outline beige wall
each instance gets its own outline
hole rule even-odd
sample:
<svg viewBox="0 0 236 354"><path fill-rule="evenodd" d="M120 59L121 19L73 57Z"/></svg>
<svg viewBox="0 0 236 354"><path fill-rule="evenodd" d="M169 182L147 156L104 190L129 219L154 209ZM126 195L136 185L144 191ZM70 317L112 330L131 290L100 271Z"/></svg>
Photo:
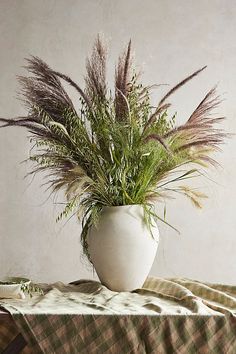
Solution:
<svg viewBox="0 0 236 354"><path fill-rule="evenodd" d="M231 132L235 132L236 124L235 110L236 87L236 3L232 0L128 0L88 0L0 0L0 116L10 117L25 112L19 102L15 99L17 87L15 74L23 74L24 58L32 54L41 57L55 68L70 75L79 82L83 79L85 58L91 47L94 36L100 31L104 32L111 44L110 63L114 64L117 54L131 36L136 52L136 60L144 71L143 79L147 83L175 83L186 75L206 64L208 68L203 74L176 95L174 101L179 112L178 122L184 120L202 97L214 84L219 83L219 90L225 99L218 114L224 114L229 118L224 127ZM55 223L57 211L52 199L47 200L47 195L40 186L43 180L41 176L36 177L32 183L30 178L22 179L30 166L19 163L28 157L29 145L26 139L26 131L19 129L0 130L0 276L11 275L25 275L36 280L47 281L59 280L68 281L94 275L81 263L79 238L80 228L75 219L71 221L65 226ZM205 208L201 211L196 210L185 200L170 201L167 213L168 220L181 230L181 237L161 225L161 243L152 271L155 276L182 276L217 282L236 283L236 218L235 214L236 196L236 141L233 137L223 149L223 153L218 156L223 168L209 173L209 178L214 178L215 184L202 179L196 184L211 197L205 202ZM109 69L109 80L113 72ZM158 98L158 90L153 98Z"/></svg>

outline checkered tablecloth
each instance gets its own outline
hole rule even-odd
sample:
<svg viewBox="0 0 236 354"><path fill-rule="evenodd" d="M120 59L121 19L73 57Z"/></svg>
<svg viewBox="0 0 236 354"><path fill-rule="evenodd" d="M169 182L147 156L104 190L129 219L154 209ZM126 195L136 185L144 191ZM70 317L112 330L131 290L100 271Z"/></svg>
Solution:
<svg viewBox="0 0 236 354"><path fill-rule="evenodd" d="M28 343L25 353L68 354L112 353L119 354L131 353L136 354L152 353L157 354L167 353L188 354L196 353L201 354L211 353L216 354L236 354L236 287L217 284L208 284L186 279L164 279L151 277L147 279L142 289L138 289L133 292L112 292L98 282L86 280L82 280L76 285L66 285L59 283L48 285L42 285L45 292L44 296L36 296L22 300L0 300L0 305L11 313L17 327ZM6 342L7 334L7 329L0 329L0 349L1 347L1 336Z"/></svg>

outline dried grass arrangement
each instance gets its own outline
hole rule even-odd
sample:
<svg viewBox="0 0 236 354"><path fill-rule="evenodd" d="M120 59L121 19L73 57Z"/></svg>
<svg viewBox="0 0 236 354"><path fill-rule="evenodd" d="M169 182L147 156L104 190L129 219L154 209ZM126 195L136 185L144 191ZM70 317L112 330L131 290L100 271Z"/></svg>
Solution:
<svg viewBox="0 0 236 354"><path fill-rule="evenodd" d="M201 73L206 67L196 71L169 90L154 107L149 99L152 86L145 87L140 83L132 62L131 41L119 59L115 72L115 87L114 92L108 89L106 79L107 49L98 35L95 42L91 57L87 59L86 66L85 89L83 89L68 76L52 69L42 60L36 57L28 58L26 68L30 76L18 77L21 88L22 98L27 109L27 115L12 119L0 118L1 127L16 126L23 127L29 130L34 153L28 158L36 164L30 174L42 171L48 171L48 183L53 193L63 189L67 199L66 206L58 218L66 217L70 214L77 214L82 220L83 227L81 237L85 255L87 251L86 237L90 226L97 223L100 212L104 206L115 206L131 204L140 204L144 207L147 224L151 215L166 223L165 212L163 217L157 204L157 214L153 208L153 204L163 201L170 195L182 194L189 198L197 208L201 206L201 200L206 195L184 184L187 179L202 175L201 170L217 163L210 154L218 149L227 134L217 126L225 118L212 115L213 110L218 107L220 100L214 87L208 92L183 125L176 125L175 118L168 113L171 96L184 85ZM80 100L80 106L77 110L63 86L63 82L70 84L78 93Z"/></svg>

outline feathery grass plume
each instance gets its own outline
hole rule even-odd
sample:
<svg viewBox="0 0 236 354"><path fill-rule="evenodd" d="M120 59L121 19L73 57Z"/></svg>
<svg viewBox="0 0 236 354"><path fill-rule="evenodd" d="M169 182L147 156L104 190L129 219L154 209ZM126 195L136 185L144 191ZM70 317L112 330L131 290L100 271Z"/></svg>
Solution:
<svg viewBox="0 0 236 354"><path fill-rule="evenodd" d="M186 123L180 126L174 128L166 133L163 138L167 139L182 140L182 144L175 148L178 151L188 150L197 152L200 156L200 160L205 161L211 162L211 164L217 164L213 159L209 159L209 149L217 150L222 143L224 139L227 135L223 130L215 128L215 125L225 119L222 117L216 117L211 115L212 111L218 107L221 102L220 97L216 95L216 88L213 88L208 92L200 103L190 116ZM205 152L205 148L208 148Z"/></svg>
<svg viewBox="0 0 236 354"><path fill-rule="evenodd" d="M73 111L75 110L72 102L65 90L61 84L60 81L47 64L40 59L36 57L32 57L26 61L28 65L24 66L28 72L34 75L27 77L19 76L18 80L21 86L21 93L23 97L23 100L26 105L26 107L30 109L31 117L37 119L39 118L37 110L36 113L34 107L38 107L49 115L55 121L63 123L62 118L63 117L62 112L65 108L69 108Z"/></svg>
<svg viewBox="0 0 236 354"><path fill-rule="evenodd" d="M106 98L107 91L106 82L106 67L107 51L104 43L99 35L98 35L95 42L92 53L91 58L87 58L86 68L87 70L87 75L85 78L86 86L86 90L91 101L98 98L102 101Z"/></svg>
<svg viewBox="0 0 236 354"><path fill-rule="evenodd" d="M85 90L68 76L50 68L45 62L35 56L28 59L26 69L30 75L18 78L21 88L21 98L27 109L27 115L14 118L0 118L1 127L14 126L24 127L30 132L33 145L29 159L35 164L29 175L44 171L48 173L47 187L53 194L63 189L66 199L66 204L58 219L76 214L82 221L81 241L85 255L89 256L87 246L87 235L91 226L98 223L102 207L135 204L143 204L146 222L150 226L152 216L170 226L165 217L166 208L162 219L159 211L161 203L180 194L185 196L197 207L201 207L201 201L207 196L185 184L188 180L202 175L202 169L217 164L211 156L212 152L217 151L227 135L218 125L225 118L216 116L213 111L221 104L215 88L209 91L184 124L176 126L176 115L171 116L168 111L171 103L166 101L180 88L203 71L205 67L196 71L176 85L160 99L156 108L151 104L150 93L152 86L144 86L139 82L139 78L135 71L131 74L131 43L130 41L125 52L120 56L115 72L115 93L108 90L106 80L106 64L107 50L99 35L95 41L91 57L86 62ZM69 83L78 93L80 100L80 108L76 110L72 101L63 86L63 81ZM153 212L152 205L157 202L158 214Z"/></svg>
<svg viewBox="0 0 236 354"><path fill-rule="evenodd" d="M205 66L200 69L196 71L192 74L187 77L176 85L164 95L164 96L159 102L158 106L160 106L165 102L167 98L174 94L177 90L183 86L188 82L191 80L204 70L205 70L207 66Z"/></svg>
<svg viewBox="0 0 236 354"><path fill-rule="evenodd" d="M126 50L119 58L118 63L116 70L115 81L115 99L116 119L119 121L123 121L125 120L127 116L127 112L128 108L127 99L129 91L129 86L131 78L131 68L132 64L131 55L131 40L130 40Z"/></svg>
<svg viewBox="0 0 236 354"><path fill-rule="evenodd" d="M183 80L182 80L167 92L161 100L160 100L156 109L150 117L146 124L144 128L144 132L146 130L148 126L152 124L159 115L159 114L165 110L166 110L172 105L169 103L164 103L168 97L169 97L174 94L177 90L183 86L198 75L204 70L205 70L207 66L205 66L200 69L196 71L187 77Z"/></svg>
<svg viewBox="0 0 236 354"><path fill-rule="evenodd" d="M71 85L79 94L89 108L91 109L92 105L92 104L88 97L84 92L79 86L79 85L74 82L69 76L61 73L57 71L52 71L53 74L58 77L62 79Z"/></svg>

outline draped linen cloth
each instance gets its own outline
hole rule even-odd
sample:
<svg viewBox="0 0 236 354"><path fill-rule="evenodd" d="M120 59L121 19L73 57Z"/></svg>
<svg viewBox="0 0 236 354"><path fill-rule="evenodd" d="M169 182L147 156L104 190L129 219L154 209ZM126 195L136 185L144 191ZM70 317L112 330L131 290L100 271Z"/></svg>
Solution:
<svg viewBox="0 0 236 354"><path fill-rule="evenodd" d="M69 354L111 353L118 354L132 353L137 354L151 353L156 354L168 353L187 354L197 353L236 354L236 286L204 283L194 280L180 278L168 279L149 277L141 289L137 289L132 292L113 292L98 282L89 280L81 280L73 285L66 285L60 282L48 285L40 285L44 291L44 295L39 295L21 300L7 299L0 299L0 305L12 315L18 332L21 332L28 344L22 353ZM14 331L0 326L0 350L5 345L7 337Z"/></svg>

